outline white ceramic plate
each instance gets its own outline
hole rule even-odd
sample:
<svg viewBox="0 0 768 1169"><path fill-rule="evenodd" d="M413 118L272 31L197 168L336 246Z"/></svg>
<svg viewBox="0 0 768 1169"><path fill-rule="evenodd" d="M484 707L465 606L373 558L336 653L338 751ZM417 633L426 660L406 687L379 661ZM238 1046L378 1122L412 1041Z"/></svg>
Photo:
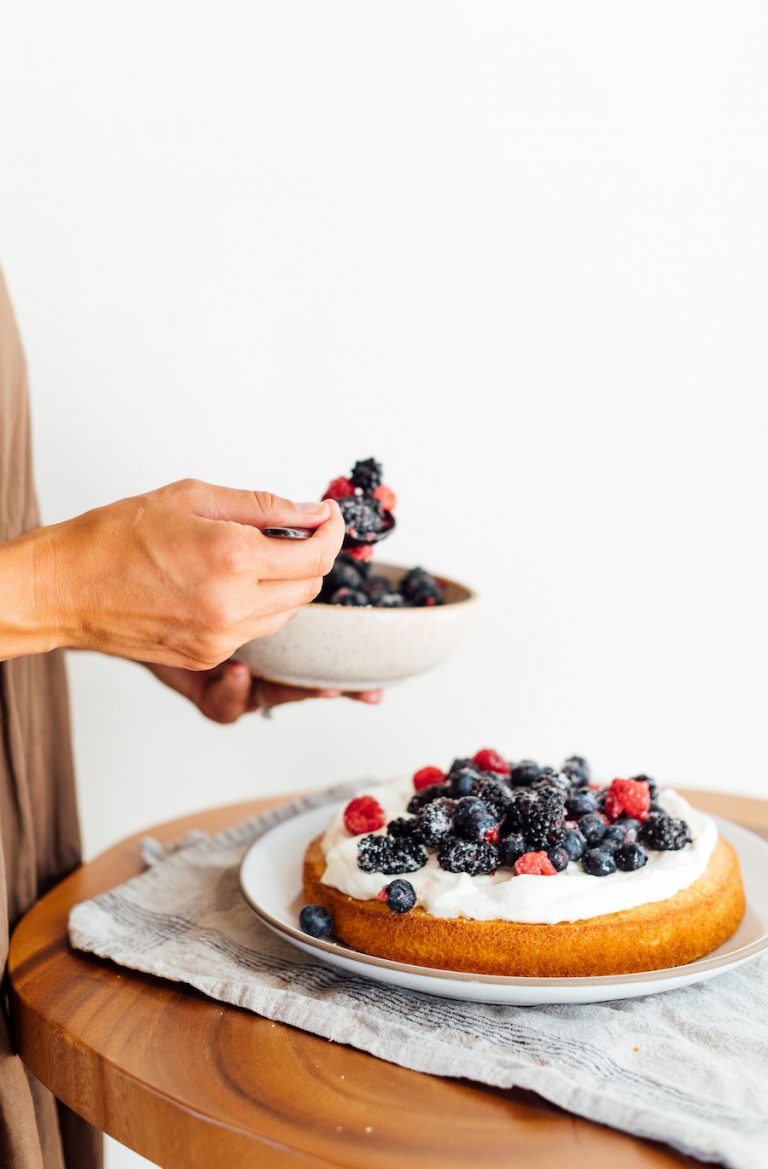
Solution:
<svg viewBox="0 0 768 1169"><path fill-rule="evenodd" d="M309 842L323 831L335 806L327 805L298 813L267 831L248 851L241 865L240 884L244 897L265 924L300 949L352 974L439 996L481 1002L520 1005L597 1002L643 996L701 981L734 968L768 949L768 842L730 822L716 817L719 829L737 849L741 863L747 899L747 913L736 934L709 956L683 966L636 974L574 978L531 978L475 975L405 964L362 954L339 943L311 938L298 928L298 913L304 902L301 891L303 854Z"/></svg>

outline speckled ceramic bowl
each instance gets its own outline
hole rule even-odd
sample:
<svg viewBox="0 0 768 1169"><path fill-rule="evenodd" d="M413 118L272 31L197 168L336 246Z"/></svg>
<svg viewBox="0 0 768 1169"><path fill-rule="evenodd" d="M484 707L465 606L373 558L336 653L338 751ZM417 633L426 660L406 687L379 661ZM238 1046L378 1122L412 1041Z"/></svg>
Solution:
<svg viewBox="0 0 768 1169"><path fill-rule="evenodd" d="M428 670L439 664L466 634L474 612L476 597L472 590L452 580L439 577L446 603L436 607L400 608L351 607L316 603L303 606L293 620L272 636L252 641L242 647L235 656L246 663L262 678L306 688L330 688L357 691L385 687ZM395 581L408 570L376 562L376 571Z"/></svg>

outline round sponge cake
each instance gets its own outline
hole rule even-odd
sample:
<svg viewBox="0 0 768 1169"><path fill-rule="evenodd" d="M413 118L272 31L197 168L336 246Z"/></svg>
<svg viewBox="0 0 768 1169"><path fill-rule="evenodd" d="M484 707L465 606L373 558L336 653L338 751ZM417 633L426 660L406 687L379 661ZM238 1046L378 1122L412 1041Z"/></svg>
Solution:
<svg viewBox="0 0 768 1169"><path fill-rule="evenodd" d="M304 858L303 891L308 902L324 906L333 916L335 937L352 947L368 954L400 962L439 969L480 974L533 977L574 977L633 973L683 965L713 951L736 931L746 909L738 858L732 846L720 836L702 875L668 899L594 917L553 924L434 917L418 906L406 914L396 914L378 899L358 900L322 882L327 865L319 837L310 844ZM391 878L382 877L382 886Z"/></svg>

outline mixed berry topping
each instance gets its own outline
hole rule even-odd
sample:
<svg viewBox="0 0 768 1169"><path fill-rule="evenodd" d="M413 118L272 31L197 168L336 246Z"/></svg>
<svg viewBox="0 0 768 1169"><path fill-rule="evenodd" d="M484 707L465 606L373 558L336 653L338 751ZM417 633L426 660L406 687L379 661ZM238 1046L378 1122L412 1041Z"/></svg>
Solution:
<svg viewBox="0 0 768 1169"><path fill-rule="evenodd" d="M349 476L341 476L332 480L323 496L337 501L344 520L346 532L342 550L324 581L316 602L347 606L388 608L432 606L444 604L441 588L435 577L420 567L410 569L398 583L374 571L371 563L374 544L390 535L395 526L394 511L397 502L395 492L382 482L382 466L373 457L355 463Z"/></svg>
<svg viewBox="0 0 768 1169"><path fill-rule="evenodd" d="M516 875L556 875L575 865L595 877L640 870L648 861L648 852L682 849L692 840L687 823L666 814L657 802L658 786L645 775L601 785L593 781L585 758L571 755L559 770L540 766L531 760L509 761L492 748L483 748L470 757L456 758L446 772L435 766L423 767L413 775L414 790L407 806L407 814L389 822L383 834L384 812L371 796L360 797L349 804L343 817L350 832L364 834L358 843L358 866L365 871L392 874L413 872L425 865L431 853L444 871L472 876L492 875L500 868Z"/></svg>
<svg viewBox="0 0 768 1169"><path fill-rule="evenodd" d="M299 922L301 930L310 936L317 938L325 937L331 933L333 928L333 921L330 912L320 905L306 905L301 910L299 916Z"/></svg>

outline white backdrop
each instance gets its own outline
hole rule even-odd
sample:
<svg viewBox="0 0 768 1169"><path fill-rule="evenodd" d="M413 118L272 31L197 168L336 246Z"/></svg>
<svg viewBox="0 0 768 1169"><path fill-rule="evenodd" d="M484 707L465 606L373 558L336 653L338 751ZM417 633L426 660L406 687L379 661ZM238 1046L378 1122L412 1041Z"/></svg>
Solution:
<svg viewBox="0 0 768 1169"><path fill-rule="evenodd" d="M583 751L605 777L644 770L664 780L768 796L766 624L766 319L768 315L768 14L761 3L388 3L181 3L29 0L5 13L0 60L0 253L25 338L32 378L39 488L47 521L187 475L311 498L356 458L377 455L401 500L391 559L444 571L477 586L485 602L474 639L437 673L394 690L378 710L340 702L278 710L274 721L215 727L137 666L84 654L71 662L77 752L87 853L145 825L203 806L365 774L384 775L490 746L552 762ZM112 1169L140 1161L111 1145Z"/></svg>

